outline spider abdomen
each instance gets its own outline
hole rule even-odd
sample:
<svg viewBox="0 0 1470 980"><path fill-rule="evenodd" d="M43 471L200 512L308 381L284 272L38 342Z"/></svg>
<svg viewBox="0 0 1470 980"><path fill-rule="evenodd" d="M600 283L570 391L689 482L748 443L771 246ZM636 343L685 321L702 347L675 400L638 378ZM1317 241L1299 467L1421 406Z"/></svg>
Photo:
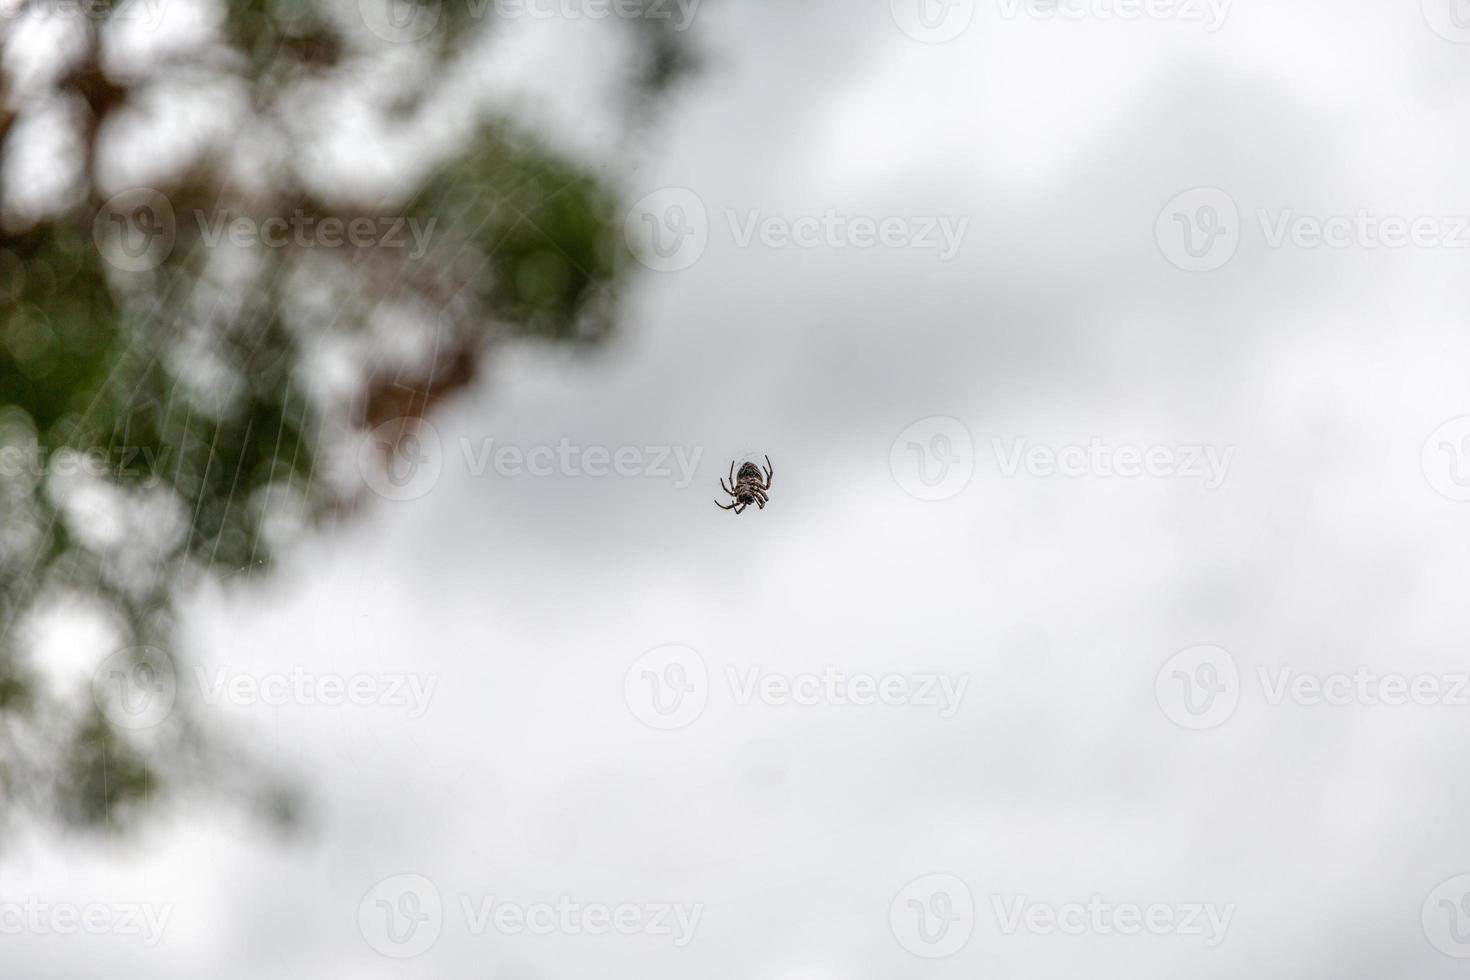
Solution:
<svg viewBox="0 0 1470 980"><path fill-rule="evenodd" d="M767 494L770 488L773 475L767 455L766 460L767 467L764 474L759 466L751 462L741 464L737 475L732 461L729 473L729 486L723 477L720 482L722 490L731 497L731 503L726 504L716 501L717 505L723 509L741 513L747 506L754 504L763 509L768 501Z"/></svg>

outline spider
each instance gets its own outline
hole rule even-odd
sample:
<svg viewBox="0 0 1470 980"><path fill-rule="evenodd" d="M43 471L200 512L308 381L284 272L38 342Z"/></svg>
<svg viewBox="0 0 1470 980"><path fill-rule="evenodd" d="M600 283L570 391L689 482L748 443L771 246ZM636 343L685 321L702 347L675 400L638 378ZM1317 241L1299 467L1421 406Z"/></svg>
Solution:
<svg viewBox="0 0 1470 980"><path fill-rule="evenodd" d="M766 468L764 475L756 464L748 462L742 464L737 476L733 460L730 468L729 485L721 478L721 488L733 498L731 504L722 504L716 499L716 504L724 510L733 510L737 515L752 503L763 509L768 501L767 493L771 486L773 471L768 454L765 458Z"/></svg>

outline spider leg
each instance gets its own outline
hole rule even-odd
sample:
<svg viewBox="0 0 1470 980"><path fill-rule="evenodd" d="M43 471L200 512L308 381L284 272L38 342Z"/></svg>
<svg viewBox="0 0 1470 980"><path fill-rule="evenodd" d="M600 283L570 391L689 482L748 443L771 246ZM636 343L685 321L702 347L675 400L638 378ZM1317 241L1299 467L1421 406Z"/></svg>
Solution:
<svg viewBox="0 0 1470 980"><path fill-rule="evenodd" d="M732 460L729 471L729 482L732 487L736 486L735 471L735 462Z"/></svg>
<svg viewBox="0 0 1470 980"><path fill-rule="evenodd" d="M734 507L734 513L738 514L742 513L744 509L749 505L744 503Z"/></svg>
<svg viewBox="0 0 1470 980"><path fill-rule="evenodd" d="M715 501L718 507L722 509L729 510L735 509L735 504L730 504L728 505L719 503L719 501Z"/></svg>
<svg viewBox="0 0 1470 980"><path fill-rule="evenodd" d="M766 475L765 488L769 490L773 477L773 469L770 462L768 454L765 455L766 465Z"/></svg>
<svg viewBox="0 0 1470 980"><path fill-rule="evenodd" d="M724 478L721 478L720 483L722 490L734 497L735 493L734 488L726 486Z"/></svg>

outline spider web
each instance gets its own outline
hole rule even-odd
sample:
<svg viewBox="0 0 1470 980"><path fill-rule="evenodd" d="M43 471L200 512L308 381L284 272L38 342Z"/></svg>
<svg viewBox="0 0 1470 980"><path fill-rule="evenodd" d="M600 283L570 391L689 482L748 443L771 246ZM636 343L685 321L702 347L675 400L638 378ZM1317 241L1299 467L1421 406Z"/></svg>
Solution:
<svg viewBox="0 0 1470 980"><path fill-rule="evenodd" d="M353 507L363 488L331 482L342 474L319 464L351 456L358 433L351 406L323 401L313 389L312 369L299 347L306 340L285 312L291 257L270 257L259 283L269 298L240 316L227 308L230 290L211 280L209 244L194 236L159 269L160 290L141 306L127 290L112 289L123 348L74 420L73 431L106 430L89 444L110 463L137 449L141 438L174 451L170 460L158 451L149 478L174 494L183 522L181 536L163 532L103 547L89 546L77 536L100 517L64 498L89 490L100 490L127 527L140 521L137 480L102 477L99 486L56 489L48 469L60 451L49 432L38 432L44 462L35 493L61 496L53 506L44 506L41 542L13 578L24 590L17 614L0 623L0 647L13 665L24 666L19 633L37 602L58 591L84 596L106 611L128 649L160 647L175 660L188 658L173 642L172 623L178 601L202 576L228 583L270 568L275 553L267 531L278 501L305 501L314 526ZM473 178L479 182L467 211L477 223L456 229L458 244L434 261L472 283L500 279L497 259L527 230L585 280L598 301L610 305L615 298L604 273L588 266L516 201L523 189L537 191L536 206L552 208L584 180L575 170L545 189L543 172L516 159L511 151L489 175L454 169L442 193L451 196ZM339 273L337 308L310 329L317 335L342 334L358 338L363 378L387 377L407 393L405 415L427 415L445 368L465 345L477 342L470 324L446 315L434 317L427 330L427 368L416 377L392 345L374 342L360 322L368 315L409 305L417 286L405 275L383 287L380 267L360 256ZM101 824L112 827L118 800L151 810L158 782L148 774L201 732L190 705L184 702L159 730L135 739L101 726L94 731L100 782L96 796ZM190 329L205 323L241 397L248 401L241 426L228 404L206 405L171 363ZM250 373L260 355L289 359L278 401L251 384ZM488 244L478 240L505 207L513 213ZM123 558L131 569L152 569L147 586L118 570ZM400 208L409 213L428 186L421 183ZM254 446L269 474L262 480L252 464ZM499 182L520 163L524 172L508 186ZM137 431L152 406L151 437ZM14 745L22 739L12 724L4 737ZM49 764L43 761L31 766L32 778ZM213 287L202 307L194 301ZM118 792L132 781L136 793Z"/></svg>

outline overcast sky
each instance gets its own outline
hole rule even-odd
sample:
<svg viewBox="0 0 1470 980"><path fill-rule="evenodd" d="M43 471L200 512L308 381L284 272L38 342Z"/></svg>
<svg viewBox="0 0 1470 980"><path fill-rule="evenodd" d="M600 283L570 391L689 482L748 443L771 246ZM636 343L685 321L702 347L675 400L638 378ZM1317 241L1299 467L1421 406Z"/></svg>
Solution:
<svg viewBox="0 0 1470 980"><path fill-rule="evenodd" d="M590 360L530 348L508 352L477 389L432 418L428 466L346 530L303 541L271 584L201 592L185 622L195 650L181 684L299 683L287 706L222 695L217 711L309 791L307 830L284 843L230 810L181 809L126 848L45 838L0 860L6 893L77 905L136 902L167 918L154 945L144 935L5 935L4 963L16 976L194 978L705 978L811 980L947 977L1452 978L1470 955L1470 787L1470 664L1463 537L1470 528L1470 182L1466 178L1470 13L1452 3L1152 0L1126 21L1127 0L1066 0L1056 18L1010 1L704 2L691 26L708 59L617 180L631 206L627 234L646 262L627 298L622 339ZM563 146L597 160L596 56L599 32L580 25L522 30L506 81L541 100ZM736 515L715 508L731 460L774 464L768 506ZM371 705L322 705L321 678L361 676Z"/></svg>

